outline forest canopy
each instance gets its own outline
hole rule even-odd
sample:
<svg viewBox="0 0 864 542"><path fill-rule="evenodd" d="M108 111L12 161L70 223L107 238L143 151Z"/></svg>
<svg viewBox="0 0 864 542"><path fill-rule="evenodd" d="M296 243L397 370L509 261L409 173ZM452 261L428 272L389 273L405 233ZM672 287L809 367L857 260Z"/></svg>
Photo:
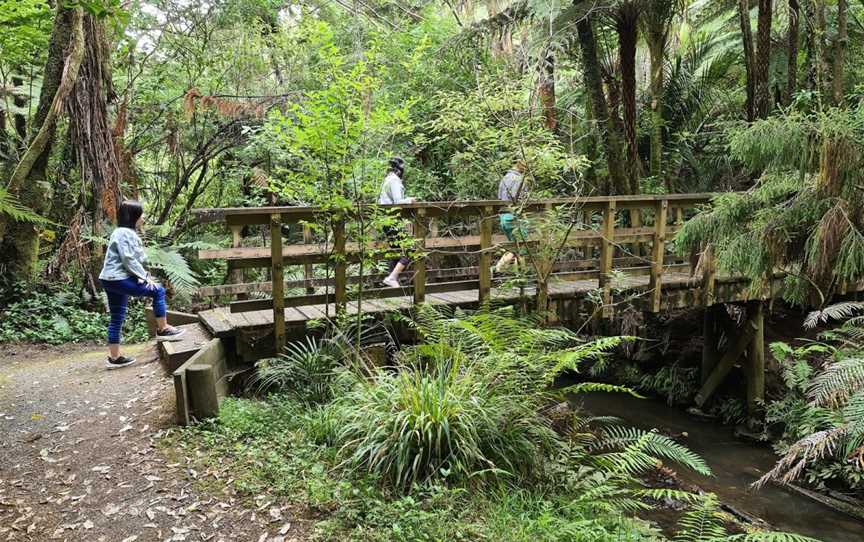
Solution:
<svg viewBox="0 0 864 542"><path fill-rule="evenodd" d="M745 217L750 233L772 232L777 243L795 239L790 252L766 246L755 252L717 224L690 227L681 240L682 250L701 251L709 242L730 253L719 264L755 277L780 266L800 276L792 300L821 299L862 267L860 182L840 175L850 238L837 229L839 208L826 200L839 194L817 193L818 207L832 213L803 212L792 234L781 207L806 196L810 175L825 175L858 151L843 143L831 154L813 126L828 119L847 130L853 147L862 76L861 57L864 5L846 0L632 0L463 3L390 0L368 2L245 0L233 1L161 0L126 3L110 0L51 3L41 0L0 2L0 89L0 161L5 181L0 189L0 233L5 269L14 280L69 276L90 289L101 248L121 198L141 198L151 230L147 240L179 282L196 280L166 257L193 249L189 210L199 207L244 206L267 203L337 206L353 201L374 202L389 156L407 160L406 187L425 201L493 198L498 180L518 160L527 163L532 196L749 191L771 209ZM841 265L814 266L807 255L830 252L840 246Z"/></svg>

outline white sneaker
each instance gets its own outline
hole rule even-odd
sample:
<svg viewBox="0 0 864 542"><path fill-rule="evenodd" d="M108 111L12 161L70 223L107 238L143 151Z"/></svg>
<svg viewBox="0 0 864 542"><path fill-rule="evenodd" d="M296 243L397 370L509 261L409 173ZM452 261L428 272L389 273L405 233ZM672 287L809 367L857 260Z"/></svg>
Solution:
<svg viewBox="0 0 864 542"><path fill-rule="evenodd" d="M382 280L382 284L389 287L393 288L397 288L401 287L401 286L397 279L396 279L389 276Z"/></svg>

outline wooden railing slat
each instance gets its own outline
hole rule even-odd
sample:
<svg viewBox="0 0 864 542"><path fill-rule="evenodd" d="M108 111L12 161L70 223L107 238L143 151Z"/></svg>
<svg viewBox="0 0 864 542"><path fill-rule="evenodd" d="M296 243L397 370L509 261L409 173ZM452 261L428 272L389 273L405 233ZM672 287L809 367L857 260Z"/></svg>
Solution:
<svg viewBox="0 0 864 542"><path fill-rule="evenodd" d="M659 312L661 305L662 278L665 249L666 232L668 215L668 201L662 200L657 203L655 214L655 236L652 251L652 256L651 263L652 269L650 277L649 287L651 290L651 299L650 306L652 312Z"/></svg>

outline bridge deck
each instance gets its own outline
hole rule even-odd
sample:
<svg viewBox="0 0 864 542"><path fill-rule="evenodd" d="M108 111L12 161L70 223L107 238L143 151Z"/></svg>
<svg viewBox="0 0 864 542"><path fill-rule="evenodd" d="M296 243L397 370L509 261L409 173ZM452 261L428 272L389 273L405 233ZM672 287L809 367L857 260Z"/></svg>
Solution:
<svg viewBox="0 0 864 542"><path fill-rule="evenodd" d="M241 331L260 331L273 327L273 310L263 310L233 313L225 306L199 312L202 323L217 337L230 337ZM304 326L309 321L335 317L336 305L331 303L284 308L286 327ZM562 280L549 283L549 291L551 299L585 299L588 293L599 288L598 279ZM412 295L364 300L362 304L363 313L371 315L406 310L413 306L414 302ZM429 294L425 298L427 304L457 307L466 307L478 304L478 289ZM650 277L644 276L624 276L614 282L613 286L623 296L631 297L648 288ZM691 287L696 291L699 287L688 273L669 273L665 276L664 290ZM516 288L494 288L491 293L492 303L509 304L519 302L521 292ZM347 314L356 314L357 302L349 302L346 307ZM527 287L524 294L530 298L535 293L533 287Z"/></svg>

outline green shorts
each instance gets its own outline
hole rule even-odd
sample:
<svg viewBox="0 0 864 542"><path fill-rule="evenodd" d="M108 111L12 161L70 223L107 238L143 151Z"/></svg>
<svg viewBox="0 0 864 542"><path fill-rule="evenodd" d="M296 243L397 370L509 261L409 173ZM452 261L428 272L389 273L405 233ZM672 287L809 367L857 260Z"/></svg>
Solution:
<svg viewBox="0 0 864 542"><path fill-rule="evenodd" d="M527 237L527 230L524 225L511 213L503 213L499 216L501 228L509 242L516 242L516 235L518 235L520 241L524 241Z"/></svg>

